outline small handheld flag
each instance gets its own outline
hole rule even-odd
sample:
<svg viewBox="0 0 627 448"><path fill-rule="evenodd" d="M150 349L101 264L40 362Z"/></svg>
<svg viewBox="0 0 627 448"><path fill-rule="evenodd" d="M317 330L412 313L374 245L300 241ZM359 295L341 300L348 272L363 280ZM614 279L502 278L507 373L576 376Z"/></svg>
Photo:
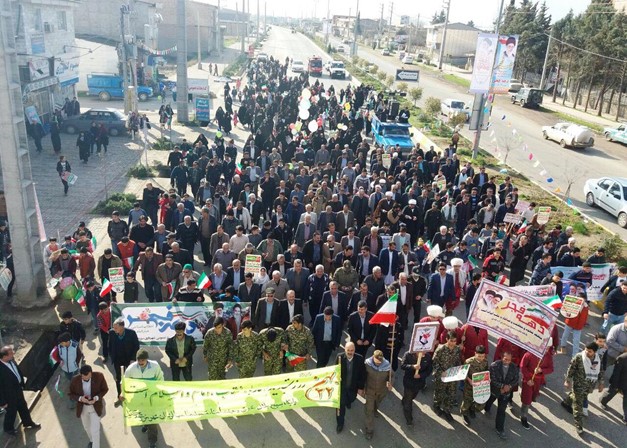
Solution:
<svg viewBox="0 0 627 448"><path fill-rule="evenodd" d="M288 351L285 354L285 356L290 365L290 366L294 367L299 364L305 361L306 361L306 357L298 355L295 354Z"/></svg>
<svg viewBox="0 0 627 448"><path fill-rule="evenodd" d="M393 294L388 300L372 317L369 322L371 324L394 324L396 321L396 316L397 306L398 294Z"/></svg>
<svg viewBox="0 0 627 448"><path fill-rule="evenodd" d="M207 276L205 272L203 272L199 278L197 282L197 288L202 289L206 289L211 287L212 283L208 276Z"/></svg>
<svg viewBox="0 0 627 448"><path fill-rule="evenodd" d="M554 295L554 296L544 299L543 302L546 306L550 307L555 310L558 310L562 308L562 302L559 296L558 295Z"/></svg>
<svg viewBox="0 0 627 448"><path fill-rule="evenodd" d="M113 284L107 279L105 277L100 294L100 297L104 297L112 292L113 288Z"/></svg>
<svg viewBox="0 0 627 448"><path fill-rule="evenodd" d="M60 388L60 381L61 375L60 373L56 380L54 387L56 392L61 396L59 397L63 397L64 395L61 389Z"/></svg>
<svg viewBox="0 0 627 448"><path fill-rule="evenodd" d="M78 290L74 298L74 302L75 301L83 308L87 307L86 306L86 303L84 291L83 289L78 289Z"/></svg>
<svg viewBox="0 0 627 448"><path fill-rule="evenodd" d="M173 281L168 283L167 286L169 295L169 299L167 300L172 300L175 294L176 290L175 286L176 284L176 280Z"/></svg>
<svg viewBox="0 0 627 448"><path fill-rule="evenodd" d="M94 236L91 238L92 252L96 250L97 246L97 240L95 236Z"/></svg>
<svg viewBox="0 0 627 448"><path fill-rule="evenodd" d="M61 359L60 360L59 350L57 345L55 345L55 346L52 350L49 355L49 361L50 365L54 367L57 363L59 363Z"/></svg>

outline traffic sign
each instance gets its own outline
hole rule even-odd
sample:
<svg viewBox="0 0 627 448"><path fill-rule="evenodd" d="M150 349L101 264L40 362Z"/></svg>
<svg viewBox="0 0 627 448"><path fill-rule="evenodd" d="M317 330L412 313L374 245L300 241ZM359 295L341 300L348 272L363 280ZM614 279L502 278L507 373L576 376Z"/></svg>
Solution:
<svg viewBox="0 0 627 448"><path fill-rule="evenodd" d="M413 70L397 69L396 72L396 81L405 81L418 82L419 78L419 70Z"/></svg>

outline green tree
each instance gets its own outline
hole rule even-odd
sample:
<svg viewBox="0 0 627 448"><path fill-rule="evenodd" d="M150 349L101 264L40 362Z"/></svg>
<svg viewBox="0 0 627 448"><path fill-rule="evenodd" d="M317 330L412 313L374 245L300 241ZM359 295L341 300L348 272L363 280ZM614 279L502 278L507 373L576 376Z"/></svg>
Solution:
<svg viewBox="0 0 627 448"><path fill-rule="evenodd" d="M435 117L439 115L441 111L441 101L439 98L435 97L430 97L426 99L425 104L425 112L433 117Z"/></svg>
<svg viewBox="0 0 627 448"><path fill-rule="evenodd" d="M415 107L417 103L422 97L423 91L423 89L419 87L414 87L416 88L412 88L409 92L409 95L413 102L413 103Z"/></svg>
<svg viewBox="0 0 627 448"><path fill-rule="evenodd" d="M385 71L381 69L380 68L376 74L377 78L382 82L384 81L387 75Z"/></svg>
<svg viewBox="0 0 627 448"><path fill-rule="evenodd" d="M408 90L408 84L405 82L400 82L397 86L397 90L401 92L406 93Z"/></svg>
<svg viewBox="0 0 627 448"><path fill-rule="evenodd" d="M395 77L391 75L387 75L384 82L387 87L390 88L394 82L395 81Z"/></svg>
<svg viewBox="0 0 627 448"><path fill-rule="evenodd" d="M431 20L431 24L440 24L445 22L446 20L446 14L444 10L441 10L439 13L435 12Z"/></svg>
<svg viewBox="0 0 627 448"><path fill-rule="evenodd" d="M473 27L474 29L475 25L473 20L471 20L467 22L467 26L472 27Z"/></svg>

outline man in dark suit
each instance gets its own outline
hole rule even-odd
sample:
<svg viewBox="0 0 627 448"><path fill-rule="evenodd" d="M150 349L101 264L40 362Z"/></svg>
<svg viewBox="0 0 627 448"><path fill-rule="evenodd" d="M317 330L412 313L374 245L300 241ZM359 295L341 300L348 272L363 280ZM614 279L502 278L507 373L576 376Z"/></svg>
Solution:
<svg viewBox="0 0 627 448"><path fill-rule="evenodd" d="M14 359L14 351L12 346L5 346L0 349L0 408L5 409L6 411L3 428L5 433L11 436L16 436L17 432L14 427L16 416L19 413L23 426L27 428L40 428L41 425L33 421L23 394L23 390L26 380Z"/></svg>
<svg viewBox="0 0 627 448"><path fill-rule="evenodd" d="M331 281L329 285L329 290L324 293L322 297L322 301L320 307L320 312L330 306L334 314L340 317L342 323L346 322L348 315L348 298L343 292L339 291L339 284L335 281Z"/></svg>
<svg viewBox="0 0 627 448"><path fill-rule="evenodd" d="M286 278L288 285L291 290L294 290L296 298L301 299L306 296L307 282L308 277L311 273L309 269L302 267L302 263L303 263L301 259L296 259L293 263L293 267L287 271Z"/></svg>
<svg viewBox="0 0 627 448"><path fill-rule="evenodd" d="M343 210L336 213L335 221L336 225L336 230L343 236L347 235L349 229L354 223L354 212L350 208L349 204L343 204Z"/></svg>
<svg viewBox="0 0 627 448"><path fill-rule="evenodd" d="M367 276L372 274L374 267L380 266L378 257L372 255L368 246L361 246L361 255L358 256L358 259L356 269L362 280Z"/></svg>
<svg viewBox="0 0 627 448"><path fill-rule="evenodd" d="M135 358L139 347L139 343L137 335L134 330L125 328L125 322L122 316L113 322L112 328L109 332L109 354L114 366L115 377L116 381L117 395L119 397L121 393L121 380L123 375L122 368L126 369ZM114 404L116 408L121 405L121 401L117 400Z"/></svg>
<svg viewBox="0 0 627 448"><path fill-rule="evenodd" d="M375 299L372 294L368 289L368 285L363 282L359 284L359 290L353 293L351 298L349 302L348 309L349 316L358 309L358 305L361 300L367 303L371 302Z"/></svg>
<svg viewBox="0 0 627 448"><path fill-rule="evenodd" d="M440 263L438 266L438 272L431 275L427 292L427 299L433 304L443 307L447 301L454 301L455 297L454 288L454 280L452 275L445 272L447 268L445 263Z"/></svg>
<svg viewBox="0 0 627 448"><path fill-rule="evenodd" d="M381 274L381 269L378 265L373 271L373 273L365 278L363 282L367 285L369 293L370 292L374 300L372 302L368 302L368 310L374 313L378 310L377 301L379 296L384 295L385 291L385 286L382 273Z"/></svg>
<svg viewBox="0 0 627 448"><path fill-rule="evenodd" d="M292 244L284 253L286 261L292 263L293 266L295 262L295 260L303 260L303 255L299 248L297 244Z"/></svg>
<svg viewBox="0 0 627 448"><path fill-rule="evenodd" d="M340 407L336 418L337 424L336 432L340 433L343 429L346 409L350 409L358 394L363 396L365 384L366 376L364 361L364 357L356 352L356 348L354 342L349 342L345 344L345 353L339 354L337 358L337 362L341 367Z"/></svg>
<svg viewBox="0 0 627 448"><path fill-rule="evenodd" d="M80 370L80 375L74 376L71 380L69 388L69 397L72 402L76 402L76 416L81 419L85 430L87 432L90 442L89 446L95 445L100 447L100 420L105 410L103 398L107 393L109 389L103 374L99 372L93 372L91 366L87 365L83 365ZM86 397L85 390L89 390L89 395Z"/></svg>
<svg viewBox="0 0 627 448"><path fill-rule="evenodd" d="M395 276L399 269L399 255L396 249L396 244L392 241L390 241L387 249L382 249L379 255L379 261L382 271L383 276L386 277L390 276L391 278Z"/></svg>
<svg viewBox="0 0 627 448"><path fill-rule="evenodd" d="M340 340L342 333L342 327L340 318L334 314L332 307L327 306L322 313L316 316L312 330L312 334L316 348L317 358L317 368L326 367L333 351L340 345Z"/></svg>
<svg viewBox="0 0 627 448"><path fill-rule="evenodd" d="M286 273L287 275L288 270L292 268L292 263L286 261L283 253L277 254L277 261L272 264L269 271L270 272L280 271L282 278L286 278Z"/></svg>
<svg viewBox="0 0 627 448"><path fill-rule="evenodd" d="M369 322L374 313L368 311L367 302L362 300L358 302L357 311L353 312L348 318L347 331L351 340L355 345L356 352L365 359L368 350L372 344L375 336L376 328L373 324L371 326Z"/></svg>
<svg viewBox="0 0 627 448"><path fill-rule="evenodd" d="M279 324L281 328L286 329L291 323L294 316L299 314L303 315L303 300L296 298L295 291L290 289L286 294L286 299L281 301L280 300L279 313Z"/></svg>
<svg viewBox="0 0 627 448"><path fill-rule="evenodd" d="M274 299L274 288L268 287L266 290L266 297L258 301L253 320L255 327L255 331L259 332L264 329L270 327L278 326L279 322L279 309L280 305L279 301Z"/></svg>
<svg viewBox="0 0 627 448"><path fill-rule="evenodd" d="M323 245L320 233L316 231L313 235L313 238L305 243L303 247L303 254L305 263L307 268L312 272L318 264L322 264L323 258ZM319 250L315 251L315 246L317 246Z"/></svg>
<svg viewBox="0 0 627 448"><path fill-rule="evenodd" d="M258 201L256 195L252 192L249 196L249 201L246 207L249 211L251 218L251 225L259 225L260 218L264 212L264 208L262 202Z"/></svg>
<svg viewBox="0 0 627 448"><path fill-rule="evenodd" d="M361 253L361 241L359 237L355 235L355 228L351 226L348 230L348 234L342 237L340 241L342 248L346 248L348 245L352 246L355 254Z"/></svg>
<svg viewBox="0 0 627 448"><path fill-rule="evenodd" d="M253 282L254 275L249 272L244 275L244 282L241 283L238 288L238 295L241 303L250 303L250 315L253 316L255 315L257 304L261 297L261 285Z"/></svg>
<svg viewBox="0 0 627 448"><path fill-rule="evenodd" d="M183 373L184 381L192 381L192 371L193 355L196 350L196 343L193 337L185 334L186 326L186 322L180 321L175 324L175 336L167 339L165 347L165 352L170 360L170 366L172 373L172 381L180 381L180 374ZM181 353L178 348L179 342L183 342L183 352Z"/></svg>
<svg viewBox="0 0 627 448"><path fill-rule="evenodd" d="M237 257L233 262L232 266L226 269L226 278L224 283L222 289L226 289L226 287L231 286L238 288L239 286L244 280L245 271L243 267L241 267L241 262Z"/></svg>
<svg viewBox="0 0 627 448"><path fill-rule="evenodd" d="M399 320L403 328L408 328L408 315L414 304L415 296L412 283L408 281L408 276L403 272L399 274L399 280L392 284L398 293L397 310L397 315L399 316Z"/></svg>

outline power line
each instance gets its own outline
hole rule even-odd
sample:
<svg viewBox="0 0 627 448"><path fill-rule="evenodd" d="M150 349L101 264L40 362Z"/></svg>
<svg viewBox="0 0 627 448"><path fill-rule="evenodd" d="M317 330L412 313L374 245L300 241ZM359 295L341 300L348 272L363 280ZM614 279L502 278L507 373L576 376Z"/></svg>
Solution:
<svg viewBox="0 0 627 448"><path fill-rule="evenodd" d="M568 43L555 37L551 38L567 46L584 52L590 54L606 59L607 59L622 63L627 63L627 60L624 60L607 56L602 55L598 53L588 50L584 49ZM541 34L550 37L550 35L545 32Z"/></svg>

